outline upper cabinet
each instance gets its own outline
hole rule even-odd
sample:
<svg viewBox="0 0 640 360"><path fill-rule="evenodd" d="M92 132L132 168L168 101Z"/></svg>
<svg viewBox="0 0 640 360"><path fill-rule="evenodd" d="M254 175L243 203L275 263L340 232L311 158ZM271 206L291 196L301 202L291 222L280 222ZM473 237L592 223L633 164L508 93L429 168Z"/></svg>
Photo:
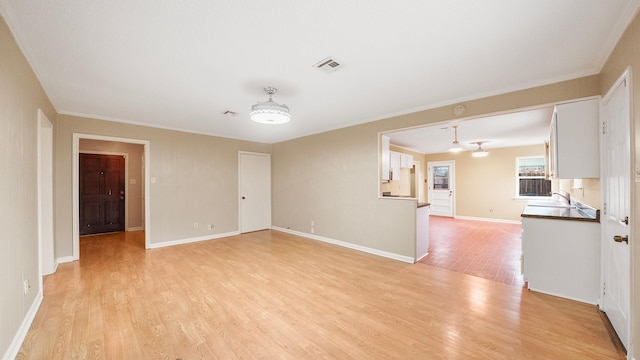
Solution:
<svg viewBox="0 0 640 360"><path fill-rule="evenodd" d="M381 179L384 181L390 181L390 169L391 171L390 162L390 137L382 134L381 139L381 164L382 170Z"/></svg>
<svg viewBox="0 0 640 360"><path fill-rule="evenodd" d="M599 178L600 158L599 135L599 99L591 99L582 101L560 104L555 107L551 125L549 144L549 176L558 179L568 179Z"/></svg>
<svg viewBox="0 0 640 360"><path fill-rule="evenodd" d="M390 137L382 134L381 139L381 178L383 181L396 180L400 180L400 168L409 168L413 167L413 155L392 151L390 151Z"/></svg>

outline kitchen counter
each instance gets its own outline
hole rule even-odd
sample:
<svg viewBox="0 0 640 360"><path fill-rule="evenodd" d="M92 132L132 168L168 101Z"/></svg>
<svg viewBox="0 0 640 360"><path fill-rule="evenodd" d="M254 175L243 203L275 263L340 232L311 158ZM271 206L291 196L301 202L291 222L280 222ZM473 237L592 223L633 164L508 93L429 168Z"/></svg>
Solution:
<svg viewBox="0 0 640 360"><path fill-rule="evenodd" d="M530 201L522 212L521 217L527 217L562 220L584 221L600 223L600 214L599 210L578 202L573 202L570 204L565 203L561 204L549 201Z"/></svg>

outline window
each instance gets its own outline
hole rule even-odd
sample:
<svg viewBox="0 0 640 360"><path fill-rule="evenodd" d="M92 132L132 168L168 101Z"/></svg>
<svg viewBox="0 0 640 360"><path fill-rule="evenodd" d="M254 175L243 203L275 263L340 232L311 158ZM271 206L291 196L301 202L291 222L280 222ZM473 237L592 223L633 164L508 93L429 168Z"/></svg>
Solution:
<svg viewBox="0 0 640 360"><path fill-rule="evenodd" d="M542 156L537 156L535 157L520 157L516 159L517 185L517 196L521 197L538 196L551 196L551 181L546 179L545 162L545 158Z"/></svg>

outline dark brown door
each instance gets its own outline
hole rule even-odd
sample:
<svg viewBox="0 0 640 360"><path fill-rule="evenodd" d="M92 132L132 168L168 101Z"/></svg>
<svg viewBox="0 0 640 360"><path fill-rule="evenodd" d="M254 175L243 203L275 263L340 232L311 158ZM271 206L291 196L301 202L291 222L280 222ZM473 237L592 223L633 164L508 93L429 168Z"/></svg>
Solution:
<svg viewBox="0 0 640 360"><path fill-rule="evenodd" d="M125 179L125 160L123 156L114 155L80 154L79 165L79 205L80 235L92 234L109 232L124 231L125 208L124 203L125 195L124 191Z"/></svg>

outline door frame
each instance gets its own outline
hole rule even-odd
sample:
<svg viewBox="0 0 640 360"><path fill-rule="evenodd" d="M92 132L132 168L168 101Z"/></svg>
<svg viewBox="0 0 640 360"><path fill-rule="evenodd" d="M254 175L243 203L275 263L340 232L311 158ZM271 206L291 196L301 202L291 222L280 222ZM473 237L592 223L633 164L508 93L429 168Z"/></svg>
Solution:
<svg viewBox="0 0 640 360"><path fill-rule="evenodd" d="M54 231L53 194L53 125L44 112L38 108L37 113L38 122L37 143L38 152L37 157L37 189L38 214L39 274L40 289L43 289L42 285L42 276L55 273L57 266L57 262L55 258Z"/></svg>
<svg viewBox="0 0 640 360"><path fill-rule="evenodd" d="M72 207L73 211L72 218L72 256L73 260L79 260L80 256L79 237L79 152L80 154L79 145L80 139L87 139L126 143L139 144L144 146L144 155L145 159L144 166L144 208L145 244L145 250L150 248L151 231L150 194L150 141L137 139L107 136L91 134L73 133L72 168L72 189L73 203ZM125 230L127 229L125 222Z"/></svg>
<svg viewBox="0 0 640 360"><path fill-rule="evenodd" d="M123 156L125 160L125 166L124 164L125 172L125 185L124 183L125 191L125 208L124 221L125 219L124 227L124 231L129 231L128 220L128 207L129 201L128 203L129 186L128 188L129 182L129 154L125 153L106 151L79 150L79 154L85 154L106 155Z"/></svg>
<svg viewBox="0 0 640 360"><path fill-rule="evenodd" d="M455 219L456 211L456 202L455 179L456 174L455 167L455 160L445 160L441 161L431 161L427 163L428 185L427 193L428 202L432 203L432 195L431 193L433 184L432 183L432 170L433 166L439 166L439 164L443 164L450 165L449 184L449 189L451 192L451 217ZM433 203L432 208L433 210Z"/></svg>
<svg viewBox="0 0 640 360"><path fill-rule="evenodd" d="M630 268L629 281L629 314L627 324L629 344L624 344L628 354L633 354L633 341L635 330L633 325L635 317L633 284L635 283L634 276L635 269L634 260L636 232L634 230L636 226L635 221L636 217L635 212L635 193L634 189L637 183L640 183L640 173L636 173L636 168L640 168L640 165L636 164L635 147L635 133L633 103L633 95L631 66L628 66L623 73L611 86L601 100L599 104L603 104L621 84L622 82L626 82L629 99L629 143L630 147L629 162L630 171L629 188L629 207L631 223L629 227L629 264ZM606 237L606 222L602 222L601 231L601 277L600 288L604 290L605 282L605 263L607 259L605 251L606 241L612 241ZM601 158L600 165L601 177L605 174L604 157L604 144L601 133L600 150ZM601 180L601 203L605 205L605 190L606 184ZM601 292L599 308L604 311L605 303L604 305L605 297ZM605 123L601 120L601 126ZM602 115L602 105L600 105Z"/></svg>

